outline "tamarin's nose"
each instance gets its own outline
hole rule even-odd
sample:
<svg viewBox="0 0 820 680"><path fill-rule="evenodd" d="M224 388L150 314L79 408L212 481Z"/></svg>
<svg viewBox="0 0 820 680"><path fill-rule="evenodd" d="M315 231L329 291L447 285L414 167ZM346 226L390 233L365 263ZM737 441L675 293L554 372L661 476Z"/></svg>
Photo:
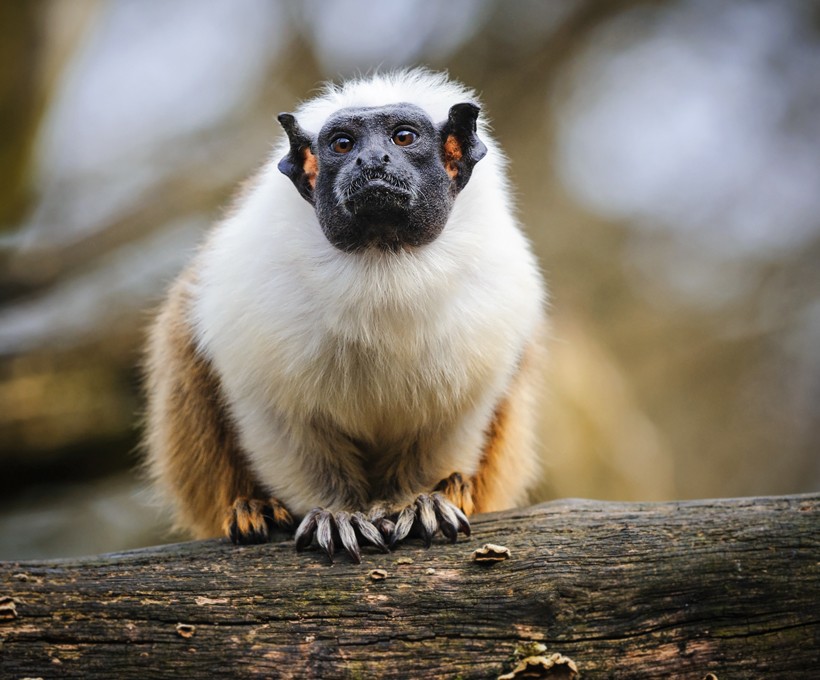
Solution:
<svg viewBox="0 0 820 680"><path fill-rule="evenodd" d="M363 166L369 168L378 168L391 161L390 155L382 150L378 149L366 149L361 152L356 159L356 164L359 166Z"/></svg>

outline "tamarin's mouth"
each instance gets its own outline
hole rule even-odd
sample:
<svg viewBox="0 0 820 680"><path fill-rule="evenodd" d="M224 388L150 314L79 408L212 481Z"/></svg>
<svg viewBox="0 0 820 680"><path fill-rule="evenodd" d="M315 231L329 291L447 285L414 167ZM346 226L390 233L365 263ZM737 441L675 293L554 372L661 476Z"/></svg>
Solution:
<svg viewBox="0 0 820 680"><path fill-rule="evenodd" d="M376 217L389 215L393 217L396 212L403 212L407 210L412 199L412 193L405 188L384 179L379 178L369 180L364 183L360 183L354 191L349 193L344 203L345 208L354 215L368 214Z"/></svg>
<svg viewBox="0 0 820 680"><path fill-rule="evenodd" d="M414 194L411 184L402 178L381 168L362 168L357 174L342 190L342 201L345 208L355 215L365 212L370 213L385 211L406 210L413 198Z"/></svg>
<svg viewBox="0 0 820 680"><path fill-rule="evenodd" d="M351 182L345 187L344 194L348 197L372 184L384 184L393 188L410 193L411 189L410 183L392 173L386 171L380 168L363 168Z"/></svg>

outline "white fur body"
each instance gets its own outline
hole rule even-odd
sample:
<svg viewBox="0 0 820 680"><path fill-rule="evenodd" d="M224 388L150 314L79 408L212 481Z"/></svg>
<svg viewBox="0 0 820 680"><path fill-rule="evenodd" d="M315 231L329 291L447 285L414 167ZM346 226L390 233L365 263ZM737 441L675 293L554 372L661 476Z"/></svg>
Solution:
<svg viewBox="0 0 820 680"><path fill-rule="evenodd" d="M326 240L313 209L275 165L287 151L286 139L276 148L271 160L234 214L216 228L195 261L189 320L197 346L212 365L254 476L297 515L317 506L339 509L360 509L388 495L395 501L427 490L455 470L467 476L476 474L493 414L506 395L526 348L543 322L544 288L535 259L509 205L504 158L481 122L478 134L490 150L458 197L443 233L427 246L399 251L342 252ZM440 77L422 71L351 82L304 105L295 115L304 129L315 133L329 115L340 108L411 102L426 110L435 124L444 121L451 104L474 99L472 93ZM534 453L521 459L521 490L511 490L511 502L519 502L535 470ZM316 483L317 477L337 480L330 486Z"/></svg>

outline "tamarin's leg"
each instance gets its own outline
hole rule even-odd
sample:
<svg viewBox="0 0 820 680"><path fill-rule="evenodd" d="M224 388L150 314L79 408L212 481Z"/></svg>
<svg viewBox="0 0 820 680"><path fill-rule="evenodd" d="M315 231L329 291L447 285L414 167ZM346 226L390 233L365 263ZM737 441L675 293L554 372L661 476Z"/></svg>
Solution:
<svg viewBox="0 0 820 680"><path fill-rule="evenodd" d="M523 503L526 499L526 490L538 473L538 460L535 448L535 410L540 384L539 368L543 363L543 330L524 354L517 373L505 397L497 407L489 427L479 468L475 475L468 480L457 471L444 479L435 487L435 491L440 493L468 516L476 512L485 512L506 509Z"/></svg>
<svg viewBox="0 0 820 680"><path fill-rule="evenodd" d="M497 407L489 427L478 471L470 480L457 471L440 481L430 493L419 494L412 503L402 508L395 508L388 504L376 504L367 515L370 522L382 532L392 547L409 536L420 537L429 546L435 533L439 530L454 543L459 532L470 534L468 514L499 510L517 506L526 501L526 492L538 473L538 461L535 449L535 410L540 384L539 369L543 361L543 332L539 332L524 354L506 395ZM308 544L311 535L305 534Z"/></svg>
<svg viewBox="0 0 820 680"><path fill-rule="evenodd" d="M175 503L176 524L199 538L227 535L236 543L267 541L273 528L290 528L293 522L289 512L278 500L270 498L255 480L239 448L235 430L223 403L219 382L208 360L197 351L188 319L189 290L192 282L187 275L178 281L152 329L147 360L149 364L149 429L147 439L149 471Z"/></svg>
<svg viewBox="0 0 820 680"><path fill-rule="evenodd" d="M487 432L487 437L479 469L469 482L470 498L475 512L487 512L507 509L525 504L527 500L527 490L540 473L535 431L541 380L541 368L544 363L544 348L543 339L546 334L543 330L527 348L520 363L518 371L504 399L499 403Z"/></svg>

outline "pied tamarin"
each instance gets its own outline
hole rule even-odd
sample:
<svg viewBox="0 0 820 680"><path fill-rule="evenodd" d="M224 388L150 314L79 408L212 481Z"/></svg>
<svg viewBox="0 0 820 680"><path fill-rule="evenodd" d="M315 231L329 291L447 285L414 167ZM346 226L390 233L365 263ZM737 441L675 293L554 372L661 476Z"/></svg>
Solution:
<svg viewBox="0 0 820 680"><path fill-rule="evenodd" d="M268 541L276 529L295 530L297 549L316 541L331 557L339 546L359 562L363 544L384 550L410 535L429 541L438 530L452 541L469 530L467 514L510 508L524 502L538 471L534 437L539 366L544 344L545 288L535 259L515 217L502 153L481 120L475 94L441 74L415 70L378 75L327 87L321 95L278 117L286 135L230 215L214 228L186 271L176 280L151 330L147 358L147 457L150 473L173 504L176 524L200 538L226 534L237 544Z"/></svg>

